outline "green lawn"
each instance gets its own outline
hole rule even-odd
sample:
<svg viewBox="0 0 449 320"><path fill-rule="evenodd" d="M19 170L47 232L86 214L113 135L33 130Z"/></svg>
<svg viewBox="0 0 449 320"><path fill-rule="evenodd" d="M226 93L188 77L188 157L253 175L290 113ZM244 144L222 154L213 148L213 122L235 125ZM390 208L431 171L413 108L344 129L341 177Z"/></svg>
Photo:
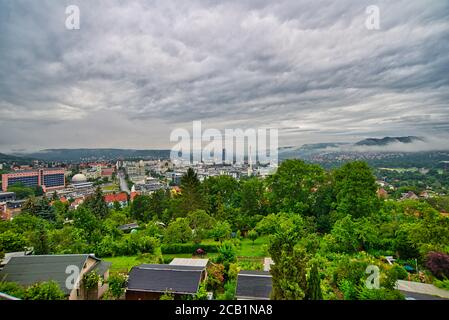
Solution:
<svg viewBox="0 0 449 320"><path fill-rule="evenodd" d="M118 185L109 185L111 186L106 186L102 187L102 190L105 191L119 191L120 189Z"/></svg>
<svg viewBox="0 0 449 320"><path fill-rule="evenodd" d="M268 237L264 236L265 237L260 237L255 240L254 245L253 244L251 240L247 239L242 239L241 242L241 246L237 254L240 257L263 257L267 256L267 254L264 250L264 245L268 245Z"/></svg>
<svg viewBox="0 0 449 320"><path fill-rule="evenodd" d="M110 270L112 272L121 272L128 271L134 266L138 265L142 263L141 261L137 260L137 256L122 256L118 257L114 257L104 258L105 261L113 263L112 264Z"/></svg>
<svg viewBox="0 0 449 320"><path fill-rule="evenodd" d="M268 236L263 236L256 239L253 246L252 241L246 238L242 239L240 248L238 248L237 255L240 257L264 257L268 255L264 251L263 246L268 244ZM204 244L220 244L217 242L212 239L206 239L201 242Z"/></svg>

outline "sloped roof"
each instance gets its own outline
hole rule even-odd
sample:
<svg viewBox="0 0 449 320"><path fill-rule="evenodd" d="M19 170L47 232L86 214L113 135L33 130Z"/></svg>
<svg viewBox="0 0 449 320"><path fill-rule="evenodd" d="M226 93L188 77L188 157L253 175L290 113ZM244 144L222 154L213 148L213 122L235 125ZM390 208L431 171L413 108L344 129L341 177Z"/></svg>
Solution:
<svg viewBox="0 0 449 320"><path fill-rule="evenodd" d="M139 228L139 227L138 223L129 223L131 224L127 224L119 226L118 227L119 230L123 230L123 231L135 229Z"/></svg>
<svg viewBox="0 0 449 320"><path fill-rule="evenodd" d="M272 289L272 277L269 272L253 271L245 271L241 270L238 275L237 282L236 297L246 299L256 299L265 300L269 299Z"/></svg>
<svg viewBox="0 0 449 320"><path fill-rule="evenodd" d="M128 201L128 197L126 193L119 193L117 194L109 194L104 196L104 198L105 202L109 203L114 202L124 202Z"/></svg>
<svg viewBox="0 0 449 320"><path fill-rule="evenodd" d="M200 284L203 267L191 266L181 266L157 264L143 264L133 268L129 274L128 286L128 290L163 293L167 291L180 294L195 294L197 291Z"/></svg>
<svg viewBox="0 0 449 320"><path fill-rule="evenodd" d="M77 266L81 272L85 263L89 257L98 260L100 260L87 254L70 254L68 255L40 255L32 256L12 257L0 273L0 279L10 282L15 282L25 286L29 286L35 283L53 280L57 282L62 290L67 294L69 294L71 290L66 287L66 280L70 273L66 273L67 267L70 266Z"/></svg>
<svg viewBox="0 0 449 320"><path fill-rule="evenodd" d="M207 265L209 261L208 259L203 259L185 258L174 258L170 263L170 265L183 266L194 266L206 268Z"/></svg>

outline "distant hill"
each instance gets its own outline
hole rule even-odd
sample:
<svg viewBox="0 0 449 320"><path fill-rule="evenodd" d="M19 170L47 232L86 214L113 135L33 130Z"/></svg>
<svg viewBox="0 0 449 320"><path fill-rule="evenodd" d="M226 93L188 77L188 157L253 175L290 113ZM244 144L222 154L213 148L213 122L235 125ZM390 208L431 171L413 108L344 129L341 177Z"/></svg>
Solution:
<svg viewBox="0 0 449 320"><path fill-rule="evenodd" d="M123 149L48 149L37 152L24 155L29 158L37 159L47 161L69 161L92 160L106 160L129 159L141 158L144 159L150 159L169 158L170 154L170 150L145 150Z"/></svg>
<svg viewBox="0 0 449 320"><path fill-rule="evenodd" d="M29 159L24 157L13 155L9 155L1 153L0 154L0 163L15 163L22 164L27 163L31 160Z"/></svg>
<svg viewBox="0 0 449 320"><path fill-rule="evenodd" d="M369 138L358 142L354 145L363 146L383 146L388 145L394 143L402 143L406 144L411 143L418 141L424 141L424 139L419 137L413 136L407 136L403 137L394 137L374 138Z"/></svg>

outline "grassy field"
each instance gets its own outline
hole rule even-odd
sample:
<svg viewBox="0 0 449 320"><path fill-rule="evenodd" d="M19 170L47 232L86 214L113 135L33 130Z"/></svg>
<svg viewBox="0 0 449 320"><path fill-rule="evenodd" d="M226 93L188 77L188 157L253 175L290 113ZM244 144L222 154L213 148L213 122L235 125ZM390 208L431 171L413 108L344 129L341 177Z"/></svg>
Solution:
<svg viewBox="0 0 449 320"><path fill-rule="evenodd" d="M120 189L118 185L114 184L114 185L103 186L102 189L104 191L120 191Z"/></svg>
<svg viewBox="0 0 449 320"><path fill-rule="evenodd" d="M268 237L260 237L255 240L254 245L253 244L251 240L247 239L245 239L241 240L241 246L238 251L237 255L240 257L263 257L267 256L266 250L266 246L268 242Z"/></svg>
<svg viewBox="0 0 449 320"><path fill-rule="evenodd" d="M113 263L112 264L110 270L112 273L115 272L123 272L127 270L128 271L134 266L141 264L142 262L137 259L137 256L121 256L119 257L114 257L104 258L105 261Z"/></svg>

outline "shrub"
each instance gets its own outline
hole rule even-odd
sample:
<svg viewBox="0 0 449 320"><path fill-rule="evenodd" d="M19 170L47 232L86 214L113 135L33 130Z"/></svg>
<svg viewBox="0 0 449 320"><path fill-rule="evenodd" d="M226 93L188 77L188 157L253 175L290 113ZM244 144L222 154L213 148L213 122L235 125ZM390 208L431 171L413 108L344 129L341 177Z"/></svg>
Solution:
<svg viewBox="0 0 449 320"><path fill-rule="evenodd" d="M113 297L117 299L121 297L125 290L126 284L127 279L125 275L120 273L116 273L118 274L113 274L109 276L108 283L108 289L110 293Z"/></svg>
<svg viewBox="0 0 449 320"><path fill-rule="evenodd" d="M445 278L449 278L449 255L443 253L435 252L431 252L427 255L426 260L426 267L431 271L434 276L441 280Z"/></svg>
<svg viewBox="0 0 449 320"><path fill-rule="evenodd" d="M60 289L59 285L54 281L47 282L37 283L29 287L26 291L26 300L64 300L65 296L64 292Z"/></svg>
<svg viewBox="0 0 449 320"><path fill-rule="evenodd" d="M174 296L173 293L169 292L171 291L167 291L162 295L161 295L159 300L174 300Z"/></svg>
<svg viewBox="0 0 449 320"><path fill-rule="evenodd" d="M25 288L24 288L18 284L13 282L0 282L0 292L2 292L9 295L20 299L24 299L25 297L26 292Z"/></svg>
<svg viewBox="0 0 449 320"><path fill-rule="evenodd" d="M216 290L222 287L224 282L224 271L225 273L224 266L221 264L211 264L207 269L208 276L207 281L207 289L210 290Z"/></svg>
<svg viewBox="0 0 449 320"><path fill-rule="evenodd" d="M376 289L370 289L366 287L362 287L359 292L357 296L359 300L403 300L405 299L403 295L400 291L396 290L392 290L384 288Z"/></svg>

